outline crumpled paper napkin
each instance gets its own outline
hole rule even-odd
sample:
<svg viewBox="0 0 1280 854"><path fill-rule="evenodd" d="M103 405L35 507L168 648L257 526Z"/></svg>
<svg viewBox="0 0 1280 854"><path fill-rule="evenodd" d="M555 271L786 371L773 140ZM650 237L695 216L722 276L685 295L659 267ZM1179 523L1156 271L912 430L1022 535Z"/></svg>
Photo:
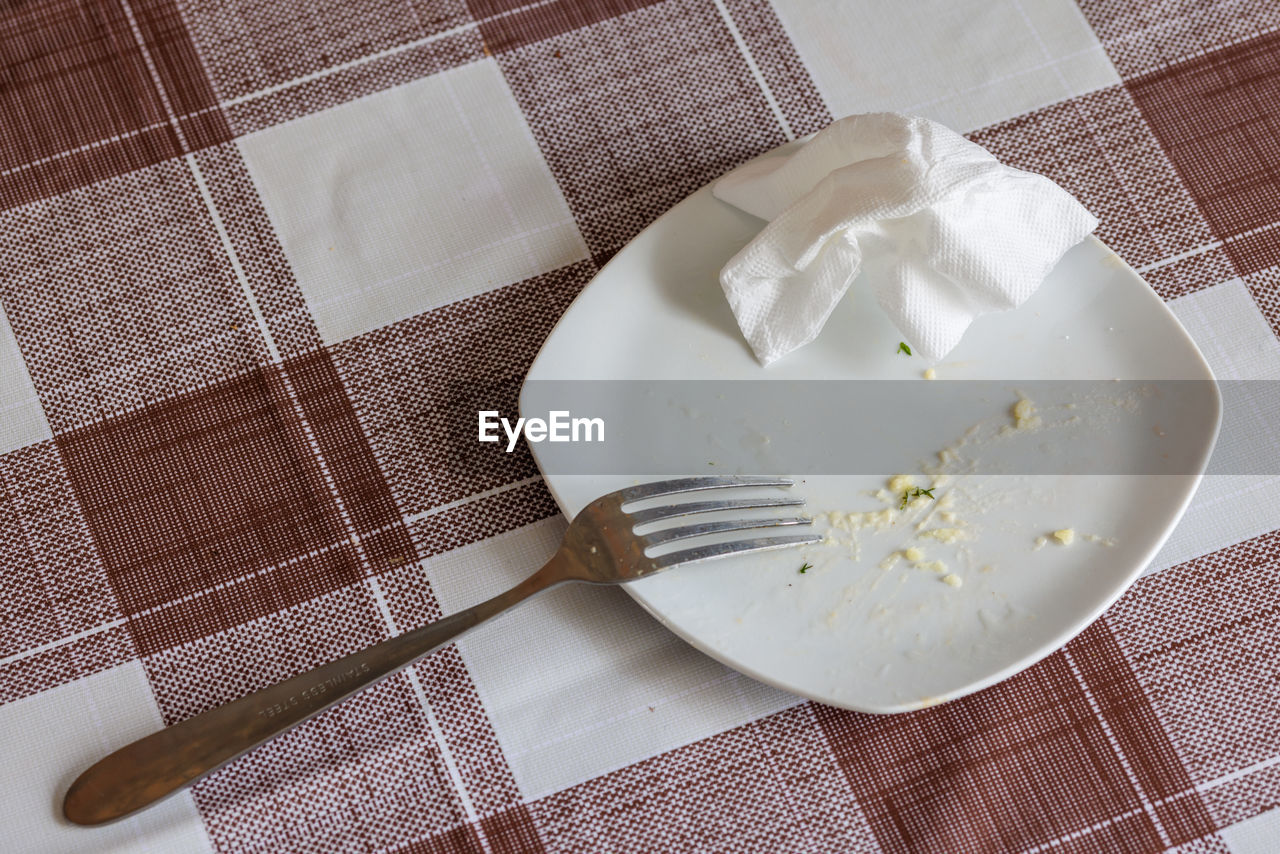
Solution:
<svg viewBox="0 0 1280 854"><path fill-rule="evenodd" d="M712 187L716 197L770 223L721 270L721 283L742 331L759 360L766 365L813 340L864 264L878 301L914 351L935 362L954 348L976 316L1016 307L1030 297L1066 251L1096 229L1097 219L1068 193L1046 177L1003 165L985 149L930 119L891 113L852 115L828 126L793 154L754 161L726 175Z"/></svg>

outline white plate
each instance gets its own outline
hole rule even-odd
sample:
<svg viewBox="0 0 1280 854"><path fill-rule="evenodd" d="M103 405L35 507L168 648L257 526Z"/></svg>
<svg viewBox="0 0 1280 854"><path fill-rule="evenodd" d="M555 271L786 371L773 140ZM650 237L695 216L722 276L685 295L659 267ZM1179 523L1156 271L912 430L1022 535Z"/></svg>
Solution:
<svg viewBox="0 0 1280 854"><path fill-rule="evenodd" d="M1140 426L1193 463L1184 474L1114 475L969 476L952 482L973 500L955 508L977 538L963 547L932 544L926 551L965 581L959 589L940 582L940 573L899 564L891 571L880 568L881 558L904 545L912 529L904 522L888 533L860 532L858 556L849 545L809 547L682 567L625 588L656 618L695 647L754 678L818 701L857 710L885 713L911 710L976 691L1033 664L1078 633L1119 597L1157 552L1190 502L1216 437L1221 406L1214 389L1209 414L1184 430L1179 424ZM816 342L763 370L741 337L716 280L721 265L759 230L763 223L715 200L705 187L667 213L614 257L565 313L529 371L528 380L803 379L905 379L921 377L923 362L894 353L900 335L858 281ZM1056 379L1213 380L1208 365L1175 317L1132 269L1092 237L1069 252L1035 296L1016 311L982 317L938 371L941 379L1033 380ZM879 504L866 493L884 484L883 477L806 477L799 486L813 512L871 509ZM567 475L550 471L547 487L569 517L596 496L637 481L637 476ZM1071 545L1034 546L1037 535L1066 527L1114 541L1114 546L1079 538ZM1087 441L1097 422L1080 431L1045 432L1046 443ZM532 444L533 454L545 471L549 445ZM993 412L1002 418L1009 403L995 401ZM723 426L706 422L708 442ZM521 414L530 413L526 383Z"/></svg>

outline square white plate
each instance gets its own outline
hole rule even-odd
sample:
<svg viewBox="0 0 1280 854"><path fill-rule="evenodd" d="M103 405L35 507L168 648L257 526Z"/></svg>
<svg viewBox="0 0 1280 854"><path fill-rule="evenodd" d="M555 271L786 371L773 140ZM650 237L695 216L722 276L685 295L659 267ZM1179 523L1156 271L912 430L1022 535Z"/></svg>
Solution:
<svg viewBox="0 0 1280 854"><path fill-rule="evenodd" d="M1221 405L1209 366L1174 316L1131 268L1093 237L1068 253L1035 295L1018 310L980 318L938 371L941 380L974 379L1007 383L1008 398L992 402L991 428L1008 418L1018 384L1046 380L1196 380L1211 390L1203 416L1183 423L1148 424L1140 407L1122 399L1092 401L1115 416L1110 422L1082 409L1083 421L1055 402L1040 436L1046 452L1096 440L1099 430L1128 430L1128 442L1145 435L1191 462L1172 475L966 474L951 479L937 496L952 493L950 508L921 504L884 530L836 531L838 543L686 566L627 586L628 592L666 626L699 649L754 678L818 701L864 711L885 713L911 710L976 691L1033 664L1078 633L1119 597L1157 552L1189 504L1217 436ZM528 374L520 414L546 416L545 400L529 390L550 380L920 380L925 364L896 352L900 336L859 280L815 342L764 370L747 349L717 282L719 268L764 225L715 199L705 187L668 212L614 257L577 299L552 332ZM623 474L565 474L563 465L548 466L552 445L530 445L553 495L569 517L600 494L656 476L639 460ZM886 483L883 475L801 475L797 487L812 514L882 509L895 502L868 496ZM899 559L890 570L881 567L887 555L916 544L964 582L959 588L941 582L944 573ZM937 527L944 508L968 539L955 545L920 539L915 524L934 510L926 526ZM714 447L727 425L704 419L698 444ZM1070 546L1037 538L1068 526L1080 534ZM658 436L652 454L689 455L690 448L663 447ZM670 401L654 400L651 405L674 411ZM689 474L731 473L705 467Z"/></svg>

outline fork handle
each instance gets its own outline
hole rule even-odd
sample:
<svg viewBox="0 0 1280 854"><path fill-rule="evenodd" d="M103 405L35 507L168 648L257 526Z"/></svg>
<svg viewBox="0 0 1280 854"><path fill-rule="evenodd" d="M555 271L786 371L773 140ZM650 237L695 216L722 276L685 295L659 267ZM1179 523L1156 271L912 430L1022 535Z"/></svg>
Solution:
<svg viewBox="0 0 1280 854"><path fill-rule="evenodd" d="M64 815L75 824L96 825L125 816L189 785L246 752L405 667L530 596L567 579L553 560L515 587L484 602L190 718L126 745L89 767L72 784L64 799Z"/></svg>

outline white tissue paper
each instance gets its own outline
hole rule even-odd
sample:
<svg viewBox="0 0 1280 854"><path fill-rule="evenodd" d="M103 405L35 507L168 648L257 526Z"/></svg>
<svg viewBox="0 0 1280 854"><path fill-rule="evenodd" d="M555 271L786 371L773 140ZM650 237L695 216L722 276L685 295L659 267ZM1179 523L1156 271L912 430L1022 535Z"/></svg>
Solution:
<svg viewBox="0 0 1280 854"><path fill-rule="evenodd" d="M1003 165L986 150L936 122L898 113L853 115L833 123L791 155L760 159L731 172L713 186L714 196L770 223L722 269L721 283L741 329L760 362L766 365L813 340L865 262L878 302L915 352L934 362L951 352L977 315L1017 307L1035 291L1064 253L1094 230L1098 220L1050 179Z"/></svg>

